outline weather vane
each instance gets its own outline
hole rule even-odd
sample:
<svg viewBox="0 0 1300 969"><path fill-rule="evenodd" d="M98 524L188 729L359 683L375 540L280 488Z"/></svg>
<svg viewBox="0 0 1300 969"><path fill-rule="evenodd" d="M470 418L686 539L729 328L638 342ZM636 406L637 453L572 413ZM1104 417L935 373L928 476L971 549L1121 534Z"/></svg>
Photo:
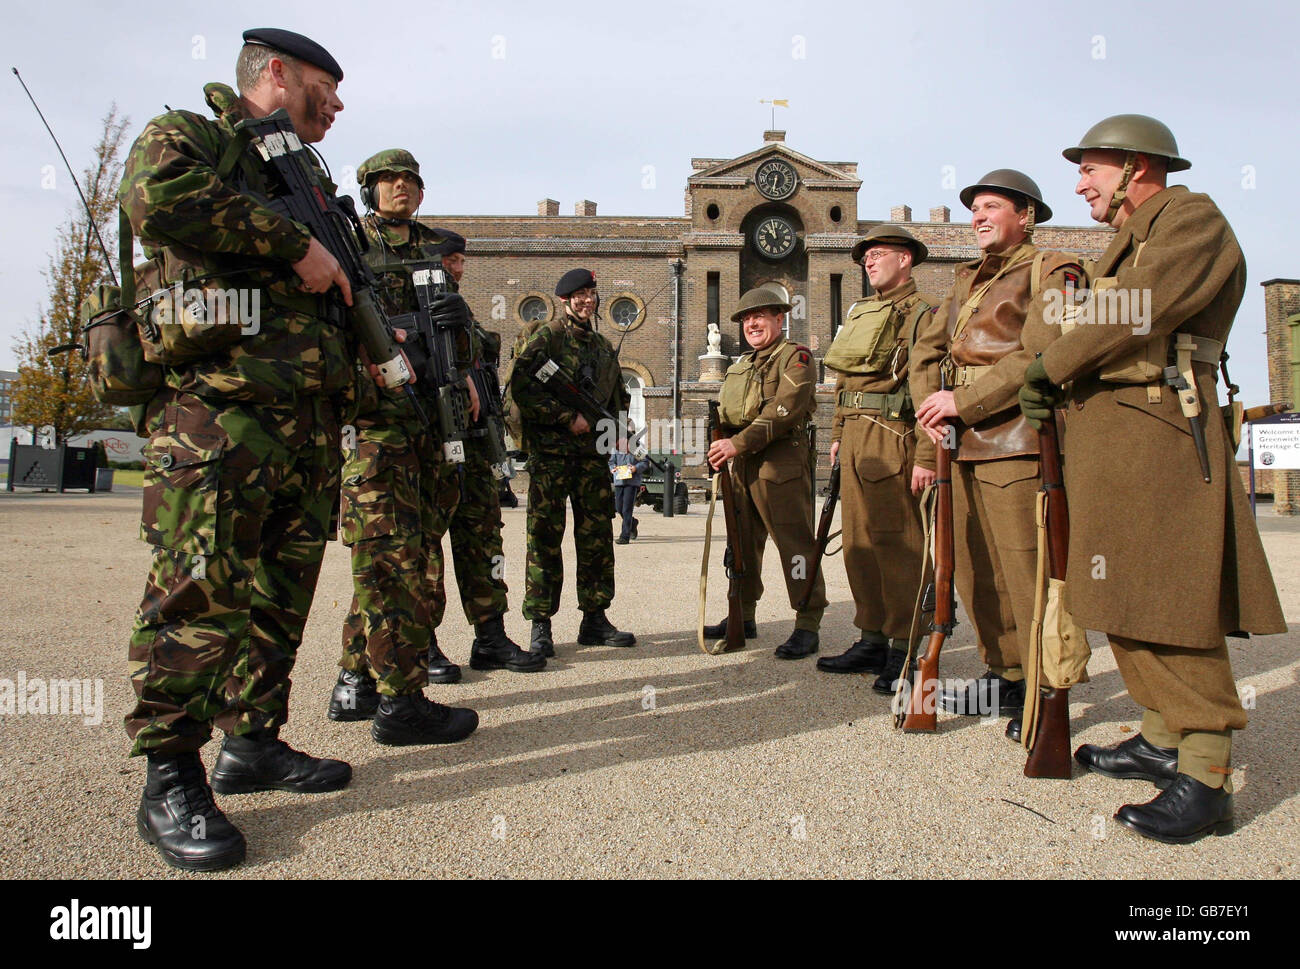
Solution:
<svg viewBox="0 0 1300 969"><path fill-rule="evenodd" d="M775 131L775 107L778 106L789 108L789 104L788 99L760 99L759 103L772 105L771 114L772 112L772 120L771 129Z"/></svg>

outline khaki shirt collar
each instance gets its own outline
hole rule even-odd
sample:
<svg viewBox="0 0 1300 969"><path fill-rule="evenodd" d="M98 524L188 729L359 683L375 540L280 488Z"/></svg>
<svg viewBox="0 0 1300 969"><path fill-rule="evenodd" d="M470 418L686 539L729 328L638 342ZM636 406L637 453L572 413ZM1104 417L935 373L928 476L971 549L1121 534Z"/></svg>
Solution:
<svg viewBox="0 0 1300 969"><path fill-rule="evenodd" d="M877 294L877 299L883 302L897 302L911 295L917 291L916 281L910 276L907 281L891 290Z"/></svg>

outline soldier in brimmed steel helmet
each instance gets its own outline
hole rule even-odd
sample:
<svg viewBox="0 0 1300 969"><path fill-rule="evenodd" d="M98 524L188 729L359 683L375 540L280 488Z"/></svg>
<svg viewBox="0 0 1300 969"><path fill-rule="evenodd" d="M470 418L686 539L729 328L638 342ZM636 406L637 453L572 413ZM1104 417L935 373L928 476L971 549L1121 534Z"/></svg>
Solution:
<svg viewBox="0 0 1300 969"><path fill-rule="evenodd" d="M1079 167L1076 191L1090 207L1092 217L1119 230L1094 268L1094 295L1109 289L1141 298L1150 309L1142 326L1079 325L1060 337L1028 369L1020 407L1029 420L1040 422L1063 400L1060 385L1071 381L1064 474L1072 512L1066 606L1079 625L1106 633L1125 686L1144 711L1140 733L1113 747L1082 745L1074 756L1084 767L1107 776L1148 780L1165 790L1150 802L1123 805L1114 817L1144 837L1177 844L1232 831L1231 738L1247 721L1231 670L1225 635L1284 633L1287 627L1235 461L1237 427L1220 419L1215 379L1246 282L1245 260L1232 229L1210 197L1166 184L1168 173L1189 169L1168 127L1153 118L1127 113L1102 120L1062 155Z"/></svg>

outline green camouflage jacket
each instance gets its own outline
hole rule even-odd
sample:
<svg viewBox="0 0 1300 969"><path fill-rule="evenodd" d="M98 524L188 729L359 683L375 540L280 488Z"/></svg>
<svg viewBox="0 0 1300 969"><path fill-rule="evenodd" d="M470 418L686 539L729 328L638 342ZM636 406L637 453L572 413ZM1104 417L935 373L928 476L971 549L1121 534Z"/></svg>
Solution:
<svg viewBox="0 0 1300 969"><path fill-rule="evenodd" d="M596 400L603 403L615 418L629 409L630 396L623 383L619 363L612 346L604 336L562 313L558 318L535 328L517 352L511 375L510 392L519 410L529 453L596 455L599 438L596 427L581 435L573 435L568 428L577 413L557 401L533 375L550 357L587 385Z"/></svg>
<svg viewBox="0 0 1300 969"><path fill-rule="evenodd" d="M291 265L307 253L311 237L304 227L279 215L258 200L269 196L260 158L252 148L240 156L234 172L224 181L216 174L225 150L234 137L234 125L248 114L232 88L215 82L203 88L215 121L189 111L173 110L152 120L134 143L126 160L118 198L150 262L139 275L142 297L155 287L194 281L207 293L228 294L240 289L252 319L239 318L240 338L190 363L166 369L168 385L206 397L269 403L290 403L295 397L352 390L357 372L350 334L320 319L318 300L303 293Z"/></svg>

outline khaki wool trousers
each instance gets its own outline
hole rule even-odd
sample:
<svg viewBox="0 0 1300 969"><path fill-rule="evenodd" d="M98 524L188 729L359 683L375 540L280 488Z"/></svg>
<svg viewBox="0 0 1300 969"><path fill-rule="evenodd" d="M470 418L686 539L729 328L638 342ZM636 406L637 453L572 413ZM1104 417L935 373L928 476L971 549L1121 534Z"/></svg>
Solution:
<svg viewBox="0 0 1300 969"><path fill-rule="evenodd" d="M864 632L879 632L891 639L908 639L924 557L924 535L919 503L910 490L916 441L910 423L882 422L864 415L850 415L845 418L840 447L842 516L844 563L856 608L855 625Z"/></svg>
<svg viewBox="0 0 1300 969"><path fill-rule="evenodd" d="M980 657L994 672L1013 680L1023 679L1022 658L1027 652L1035 599L1036 559L1035 503L1040 484L1037 455L978 462L952 461L955 555L955 586L977 632Z"/></svg>

